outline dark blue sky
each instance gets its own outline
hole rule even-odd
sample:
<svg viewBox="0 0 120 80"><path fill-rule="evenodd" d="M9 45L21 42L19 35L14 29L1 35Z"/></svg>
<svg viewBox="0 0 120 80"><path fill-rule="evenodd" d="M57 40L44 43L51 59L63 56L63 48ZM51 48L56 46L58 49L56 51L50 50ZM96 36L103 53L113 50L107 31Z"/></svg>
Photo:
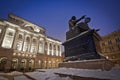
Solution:
<svg viewBox="0 0 120 80"><path fill-rule="evenodd" d="M65 34L69 27L68 26L68 20L74 15L78 18L82 16L82 15L86 15L89 17L91 17L91 21L89 24L90 28L96 28L96 29L100 28L99 34L103 36L116 30L120 29L120 0L1 0L0 3L0 18L7 18L8 13L13 13L27 20L44 27L46 30L47 35L58 39L62 41L62 42L65 41Z"/></svg>

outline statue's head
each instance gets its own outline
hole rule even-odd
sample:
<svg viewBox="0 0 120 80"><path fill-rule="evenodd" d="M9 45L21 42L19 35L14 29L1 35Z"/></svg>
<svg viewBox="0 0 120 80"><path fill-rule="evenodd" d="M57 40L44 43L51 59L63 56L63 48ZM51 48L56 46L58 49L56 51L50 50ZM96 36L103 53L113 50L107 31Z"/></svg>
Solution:
<svg viewBox="0 0 120 80"><path fill-rule="evenodd" d="M73 15L71 19L73 20L76 20L76 17L74 16Z"/></svg>
<svg viewBox="0 0 120 80"><path fill-rule="evenodd" d="M92 19L88 17L84 19L86 20L84 21L86 24L90 22L91 20Z"/></svg>

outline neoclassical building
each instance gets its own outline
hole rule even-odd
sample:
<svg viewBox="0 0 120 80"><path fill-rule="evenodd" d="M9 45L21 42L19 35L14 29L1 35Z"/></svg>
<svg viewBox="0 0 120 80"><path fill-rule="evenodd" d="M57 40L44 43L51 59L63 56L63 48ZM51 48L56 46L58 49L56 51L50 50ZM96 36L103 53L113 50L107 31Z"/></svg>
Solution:
<svg viewBox="0 0 120 80"><path fill-rule="evenodd" d="M100 43L101 49L101 53L108 59L112 61L117 65L115 66L119 66L120 68L120 30L116 30L118 31L115 31L107 35L102 37L102 41Z"/></svg>
<svg viewBox="0 0 120 80"><path fill-rule="evenodd" d="M26 71L38 68L54 68L58 67L58 65L63 59L61 55L61 41L58 40L50 37L45 34L46 30L42 27L32 23L24 19L13 14L9 14L8 16L8 20L2 19L0 19L0 70L26 70Z"/></svg>

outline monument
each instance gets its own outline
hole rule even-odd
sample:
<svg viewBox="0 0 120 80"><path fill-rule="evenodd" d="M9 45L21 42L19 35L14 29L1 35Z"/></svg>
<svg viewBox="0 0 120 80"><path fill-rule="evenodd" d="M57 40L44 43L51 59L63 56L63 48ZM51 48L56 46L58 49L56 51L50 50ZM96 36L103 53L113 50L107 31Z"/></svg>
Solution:
<svg viewBox="0 0 120 80"><path fill-rule="evenodd" d="M98 33L99 29L91 29L88 24L91 20L91 18L87 17L84 15L84 16L80 17L82 18L76 19L75 15L74 17L73 15L69 21L69 31L66 32L66 41L63 43L65 51L65 58L64 62L59 64L59 67L78 68L87 69L102 69L109 70L115 65L110 61L108 60L104 57L99 54L100 52L100 47L99 42L101 39L100 35Z"/></svg>
<svg viewBox="0 0 120 80"><path fill-rule="evenodd" d="M76 19L75 15L74 17L73 15L72 17L69 21L69 31L66 32L66 40L63 44L65 48L65 56L66 60L83 60L96 59L100 59L100 55L98 53L100 50L99 42L101 39L100 35L96 32L99 30L91 29L89 28L88 23L89 23L91 19L88 17L85 18L85 16L80 17L82 18ZM82 20L83 18L84 20L84 22L83 22L77 23Z"/></svg>

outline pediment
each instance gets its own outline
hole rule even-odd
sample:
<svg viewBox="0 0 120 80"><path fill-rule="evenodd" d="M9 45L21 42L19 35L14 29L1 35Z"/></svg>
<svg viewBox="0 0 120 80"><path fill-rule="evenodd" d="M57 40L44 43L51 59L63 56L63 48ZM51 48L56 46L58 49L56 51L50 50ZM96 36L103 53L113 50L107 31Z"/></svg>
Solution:
<svg viewBox="0 0 120 80"><path fill-rule="evenodd" d="M33 27L29 25L25 25L24 27L29 30L32 31L34 31L34 28Z"/></svg>
<svg viewBox="0 0 120 80"><path fill-rule="evenodd" d="M29 30L32 31L37 32L41 31L39 29L34 26L33 26L26 24L24 27Z"/></svg>

